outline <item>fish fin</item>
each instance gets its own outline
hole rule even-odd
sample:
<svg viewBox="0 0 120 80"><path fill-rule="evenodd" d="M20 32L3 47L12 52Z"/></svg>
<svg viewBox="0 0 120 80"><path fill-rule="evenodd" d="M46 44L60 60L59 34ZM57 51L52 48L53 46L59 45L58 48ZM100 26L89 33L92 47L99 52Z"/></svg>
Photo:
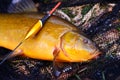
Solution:
<svg viewBox="0 0 120 80"><path fill-rule="evenodd" d="M21 50L17 50L19 51L15 51L12 55L11 53L11 57L10 55L8 59L18 56L23 55L23 51Z"/></svg>
<svg viewBox="0 0 120 80"><path fill-rule="evenodd" d="M55 48L54 52L53 53L54 57L53 64L53 74L55 79L57 79L61 77L62 75L63 74L64 74L70 70L72 69L71 64L72 63L65 63L64 61L64 63L57 60L57 58L59 54L60 50L59 52L59 49Z"/></svg>
<svg viewBox="0 0 120 80"><path fill-rule="evenodd" d="M19 13L22 12L20 13L25 12L36 12L37 11L37 7L36 9L34 2L31 0L12 0L10 6L9 4L7 12L10 13Z"/></svg>
<svg viewBox="0 0 120 80"><path fill-rule="evenodd" d="M59 54L59 50L55 47L55 48L53 52L54 59L53 60L53 74L56 79L59 75L60 76L61 73L60 70L58 70L60 66L58 60L57 62L57 58Z"/></svg>
<svg viewBox="0 0 120 80"><path fill-rule="evenodd" d="M10 59L12 58L23 54L23 51L21 50L17 50L19 51L16 51L11 54L7 54L4 56L0 58L1 62L0 61L0 65L7 59L5 58ZM11 56L8 56L9 55Z"/></svg>

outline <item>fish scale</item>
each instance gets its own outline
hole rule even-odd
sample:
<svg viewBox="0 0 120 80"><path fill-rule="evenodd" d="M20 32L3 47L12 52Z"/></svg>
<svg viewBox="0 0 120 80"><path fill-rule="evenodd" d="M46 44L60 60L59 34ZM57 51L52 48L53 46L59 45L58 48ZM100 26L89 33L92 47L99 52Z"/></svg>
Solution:
<svg viewBox="0 0 120 80"><path fill-rule="evenodd" d="M86 37L79 33L79 31L75 26L64 20L54 16L47 21L44 26L37 34L38 35L33 36L29 39L24 42L16 51L17 51L21 50L25 56L36 59L48 60L52 61L54 56L53 57L53 53L55 49L59 49L59 52L61 53L55 53L60 55L57 57L56 57L59 61L66 62L81 62L88 61L91 59L96 58L94 57L100 54L100 53L98 49L97 49L92 41ZM7 15L7 19L8 20L4 21L0 19L0 22L4 24L4 22L11 21L11 24L8 24L4 25L0 24L0 35L4 35L8 36L8 37L5 43L4 40L5 39L1 36L0 37L0 46L13 50L16 46L24 37L31 28L36 22L38 19L33 18L33 16L43 16L39 14L29 14L25 13L27 14L2 14L2 16L0 18L2 18ZM21 21L21 19L25 19L26 20L22 26L20 25L14 25L14 23ZM19 17L20 18L16 20L15 16ZM60 45L59 43L63 44L61 45L63 46L58 46ZM67 40L72 40L72 42ZM7 30L4 29L7 27ZM7 26L5 25L9 25L9 27ZM96 53L93 52L97 51L96 52ZM74 44L71 43L76 43ZM15 27L17 26L17 28ZM18 32L19 30L19 34ZM49 39L50 37L50 41ZM67 53L67 57L66 55ZM60 41L61 39L61 42ZM10 45L7 45L8 44ZM71 52L72 51L74 52Z"/></svg>

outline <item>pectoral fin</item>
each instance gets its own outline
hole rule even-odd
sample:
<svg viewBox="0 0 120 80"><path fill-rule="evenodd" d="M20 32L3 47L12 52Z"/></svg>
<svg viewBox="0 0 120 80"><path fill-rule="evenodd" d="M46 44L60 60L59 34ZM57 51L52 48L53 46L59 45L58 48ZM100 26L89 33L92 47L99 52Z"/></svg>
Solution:
<svg viewBox="0 0 120 80"><path fill-rule="evenodd" d="M53 53L54 57L53 64L53 73L55 80L63 77L63 75L70 71L72 69L71 64L72 63L65 63L61 62L57 59L59 55L59 51L60 53L59 49L55 48L54 52Z"/></svg>

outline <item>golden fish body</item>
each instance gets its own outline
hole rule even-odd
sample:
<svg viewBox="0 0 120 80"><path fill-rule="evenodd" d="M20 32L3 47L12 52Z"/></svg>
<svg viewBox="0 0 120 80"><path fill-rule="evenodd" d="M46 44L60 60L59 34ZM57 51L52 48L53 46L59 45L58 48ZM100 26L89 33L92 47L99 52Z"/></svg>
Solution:
<svg viewBox="0 0 120 80"><path fill-rule="evenodd" d="M87 61L94 58L95 57L99 54L99 52L94 45L90 40L79 33L78 34L78 29L73 25L66 21L57 17L52 16L45 24L37 34L38 35L33 36L25 41L17 50L17 51L22 50L23 54L28 57L36 59L49 60L53 60L56 55L58 57L56 58L58 61L67 62L78 62ZM13 50L19 43L21 41L22 41L27 33L32 27L43 15L33 14L0 14L0 46L3 47Z"/></svg>

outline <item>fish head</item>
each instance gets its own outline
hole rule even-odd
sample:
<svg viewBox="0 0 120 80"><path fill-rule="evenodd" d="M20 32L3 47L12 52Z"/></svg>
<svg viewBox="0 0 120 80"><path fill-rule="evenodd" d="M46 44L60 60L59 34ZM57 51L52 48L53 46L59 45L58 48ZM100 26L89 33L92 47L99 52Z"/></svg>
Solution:
<svg viewBox="0 0 120 80"><path fill-rule="evenodd" d="M72 32L68 32L63 35L61 39L61 47L64 54L69 60L71 62L78 62L89 61L89 60L97 57L100 53L100 52L96 47L94 43L89 39L86 37L76 32L70 31Z"/></svg>

